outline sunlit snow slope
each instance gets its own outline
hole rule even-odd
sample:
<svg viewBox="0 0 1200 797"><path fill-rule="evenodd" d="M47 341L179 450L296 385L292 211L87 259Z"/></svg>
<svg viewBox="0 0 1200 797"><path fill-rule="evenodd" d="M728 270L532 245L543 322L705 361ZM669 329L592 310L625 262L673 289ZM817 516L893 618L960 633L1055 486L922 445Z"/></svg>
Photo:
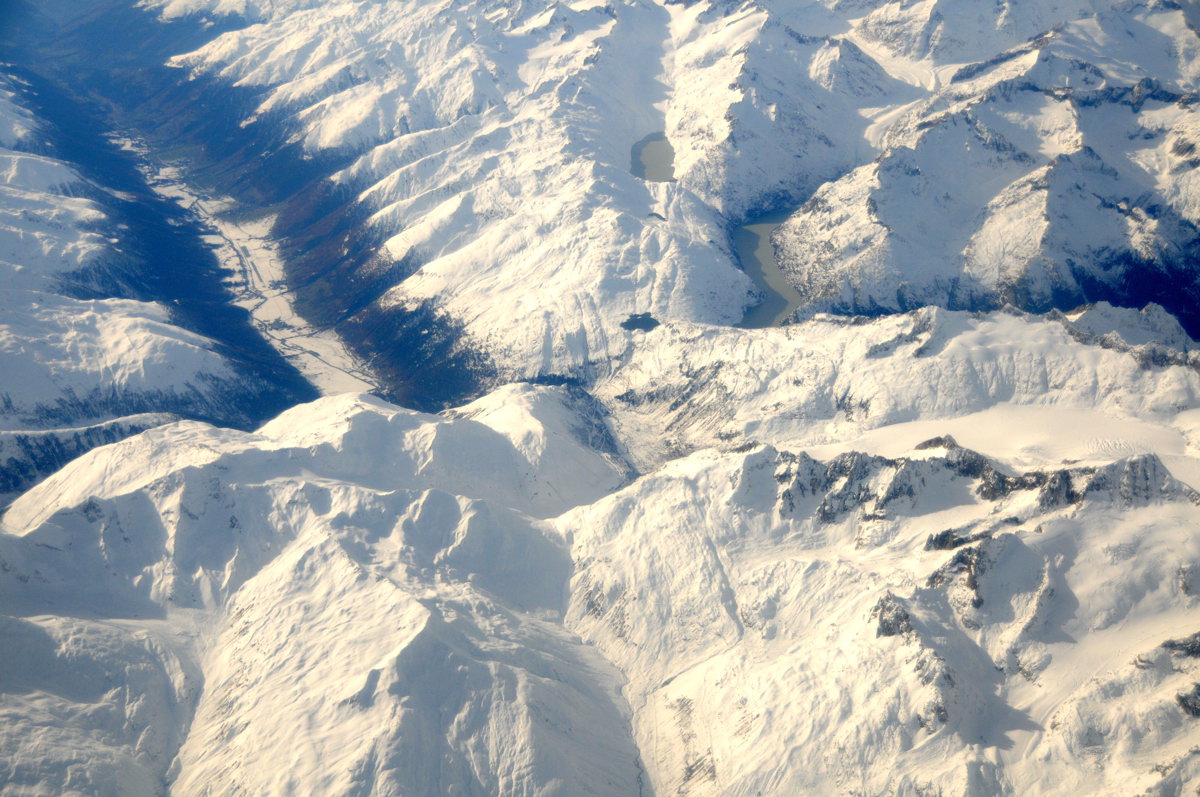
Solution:
<svg viewBox="0 0 1200 797"><path fill-rule="evenodd" d="M628 466L604 448L608 436L583 399L562 390L513 387L462 409L458 420L422 415L351 395L302 405L250 435L191 422L165 426L85 455L20 499L5 516L0 591L5 617L0 709L5 793L159 794L169 785L173 794L391 793L396 794L631 794L640 775L616 671L561 624L563 590L572 569L568 550L556 532L537 518L595 498L627 481Z"/></svg>
<svg viewBox="0 0 1200 797"><path fill-rule="evenodd" d="M728 244L729 228L764 209L798 210L777 236L785 267L807 300L801 311L896 312L931 304L971 309L1016 305L1037 312L1101 299L1136 308L1156 300L1197 333L1196 87L1199 40L1180 7L1170 2L937 3L851 2L654 3L242 2L152 0L167 23L189 14L242 14L250 23L172 61L191 76L258 93L244 124L341 164L329 178L362 221L342 244L292 264L313 315L337 324L353 345L385 360L413 350L413 328L432 324L449 331L453 345L419 354L487 380L553 374L589 378L629 350L637 333L619 325L633 313L692 322L731 324L761 295L739 270ZM645 182L630 173L630 147L661 130L675 149L675 182Z"/></svg>
<svg viewBox="0 0 1200 797"><path fill-rule="evenodd" d="M1200 362L1196 339L1196 11L1166 0L1009 2L538 0L140 0L76 1L45 12L65 33L44 45L69 60L94 36L143 37L171 55L169 70L127 58L105 86L118 118L177 170L181 195L230 197L256 217L270 213L290 295L313 329L337 332L397 397L437 415L350 393L294 406L253 432L154 417L154 428L84 453L13 501L0 527L0 794L158 795L850 795L859 796L1190 795L1200 790ZM75 167L31 150L38 126L11 83L0 103L0 138L14 165L2 189L15 255L0 294L33 401L116 382L161 390L234 373L210 340L179 328L160 303L60 296L64 258L76 292L127 239ZM792 212L774 238L784 270L806 298L791 324L761 330L734 327L760 295L729 244L732 229L768 210ZM660 131L673 146L673 181L635 177L633 146Z"/></svg>
<svg viewBox="0 0 1200 797"><path fill-rule="evenodd" d="M172 424L88 453L20 498L4 517L0 596L12 645L4 648L1 746L12 794L27 788L139 794L564 794L1178 794L1200 782L1197 706L1200 494L1196 494L1200 375L1185 355L1172 361L1160 341L1173 333L1161 319L1102 308L1073 320L929 313L850 326L834 318L764 334L669 325L647 333L645 356L664 357L676 345L705 358L707 373L689 377L691 424L670 381L646 391L633 364L617 371L608 412L579 390L512 385L440 417L405 411L368 397L334 397L292 409L252 435L193 423ZM740 405L760 423L706 437L698 414L726 415ZM636 479L628 458L663 461L658 426L678 435L671 460ZM897 371L922 360L925 378L897 388ZM839 373L864 386L857 398L838 394ZM880 407L870 386L888 384L894 405ZM748 374L742 346L753 346L762 371ZM1070 336L1089 325L1107 334Z"/></svg>
<svg viewBox="0 0 1200 797"><path fill-rule="evenodd" d="M233 362L215 341L181 327L168 304L129 298L144 292L129 284L143 268L164 269L169 263L146 261L135 235L112 208L121 208L122 195L83 177L72 165L53 156L55 132L22 103L34 90L18 76L0 73L0 375L0 503L87 449L184 415L244 424L253 422L257 412L244 405L255 400L275 403L273 388L255 368ZM158 257L173 257L175 252L157 252Z"/></svg>

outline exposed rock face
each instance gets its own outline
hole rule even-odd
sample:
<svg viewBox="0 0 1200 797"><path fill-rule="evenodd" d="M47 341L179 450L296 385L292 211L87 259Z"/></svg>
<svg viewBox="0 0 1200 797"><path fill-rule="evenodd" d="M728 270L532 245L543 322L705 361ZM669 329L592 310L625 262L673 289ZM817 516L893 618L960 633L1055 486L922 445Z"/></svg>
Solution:
<svg viewBox="0 0 1200 797"><path fill-rule="evenodd" d="M6 649L4 754L18 762L12 783L64 786L71 748L89 743L91 763L71 776L88 788L201 793L217 779L242 792L277 793L307 782L323 788L483 793L562 788L574 793L627 794L639 782L657 792L721 793L779 785L804 794L851 777L871 794L898 776L914 788L979 792L968 739L1001 753L985 764L1016 793L1058 787L1110 790L1154 784L1141 762L1167 759L1188 749L1191 724L1162 718L1193 712L1191 638L1145 648L1141 630L1195 609L1169 575L1198 561L1195 495L1147 456L1118 460L1107 466L1006 474L1003 490L981 490L1001 464L960 447L923 447L906 459L847 453L825 462L767 447L688 456L634 481L599 419L568 389L527 387L503 391L441 418L404 411L365 397L328 399L292 410L253 435L178 423L90 452L21 498L5 516L0 582L9 636L26 642ZM1155 734L1113 752L1102 771L1082 763L1096 727L1123 736L1156 722ZM925 545L930 527L951 513L972 539L949 552ZM1078 661L1098 654L1078 641L1098 633L1108 640L1106 675L1097 682ZM1043 500L1059 478L1077 486L1071 503ZM22 741L49 713L72 721L47 724L35 746ZM1031 714L1028 688L1055 698ZM436 771L419 763L433 753L447 764ZM252 749L230 755L235 738L253 741ZM944 762L936 772L920 765L931 754Z"/></svg>
<svg viewBox="0 0 1200 797"><path fill-rule="evenodd" d="M1154 509L1121 491L1119 474L1142 471L1147 464L1127 459L1102 468L1057 471L1083 487L1072 503L1045 502L1041 493L1055 475L1038 472L1009 476L1010 490L982 495L980 470L962 473L952 457L900 461L854 454L821 463L760 447L745 453L696 453L591 506L573 510L555 522L569 534L576 563L567 622L626 673L635 737L656 792L735 793L779 783L790 793L815 793L849 781L866 794L892 793L898 777L911 789L986 794L1002 781L1001 793L1121 788L1113 758L1099 774L1076 767L1097 729L1127 740L1147 723L1162 723L1128 761L1184 748L1195 731L1182 719L1189 703L1176 695L1196 666L1174 666L1142 642L1114 653L1105 675L1074 671L1080 635L1100 634L1121 647L1122 633L1103 631L1131 621L1144 582L1182 618L1193 600L1172 586L1177 544L1196 550L1186 531L1158 512L1184 517L1197 512L1192 490L1170 479L1155 488ZM986 531L952 552L926 549L927 528L951 512L968 529ZM971 741L999 751L998 761L966 762L931 772L918 765ZM1143 542L1170 560L1154 564L1128 548L1147 510L1158 519ZM1053 695L1053 709L1016 708L1034 694ZM716 775L698 782L693 771L698 760ZM975 781L977 767L991 772L990 787ZM1143 789L1158 781L1129 771ZM880 509L900 480L908 487ZM872 754L864 763L862 746L869 738ZM825 513L834 495L838 512ZM992 471L998 464L974 455Z"/></svg>

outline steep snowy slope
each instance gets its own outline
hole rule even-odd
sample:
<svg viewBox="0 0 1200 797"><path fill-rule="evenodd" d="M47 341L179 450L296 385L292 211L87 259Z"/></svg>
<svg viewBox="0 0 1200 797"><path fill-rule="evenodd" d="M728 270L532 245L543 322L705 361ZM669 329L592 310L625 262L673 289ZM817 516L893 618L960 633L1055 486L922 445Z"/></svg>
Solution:
<svg viewBox="0 0 1200 797"><path fill-rule="evenodd" d="M1011 474L943 437L897 460L847 453L824 463L767 447L730 455L699 454L671 464L620 493L558 519L577 561L566 624L599 647L629 678L624 694L634 710L633 731L655 794L1182 794L1200 781L1192 694L1200 669L1185 638L1196 632L1198 542L1194 533L1200 495L1174 480L1152 454L1103 466Z"/></svg>
<svg viewBox="0 0 1200 797"><path fill-rule="evenodd" d="M18 491L89 448L172 419L162 413L176 413L246 424L253 415L237 405L249 397L270 395L263 377L235 364L216 350L217 342L181 328L165 304L121 298L95 298L104 282L122 281L139 266L131 250L129 229L95 200L106 193L62 161L38 152L53 149L45 125L21 104L21 93L32 89L11 75L0 74L0 363L0 503L7 503Z"/></svg>
<svg viewBox="0 0 1200 797"><path fill-rule="evenodd" d="M636 794L638 770L615 671L558 623L571 560L558 535L530 516L552 514L625 484L629 468L604 448L603 428L576 395L550 388L512 388L464 408L455 421L401 410L368 397L340 396L292 409L252 435L190 422L165 426L85 455L25 495L8 511L0 544L0 605L6 615L3 648L0 749L7 770L1 791L159 794L169 782L173 794L394 793L419 794Z"/></svg>
<svg viewBox="0 0 1200 797"><path fill-rule="evenodd" d="M225 34L194 53L175 59L190 75L263 90L247 129L281 123L313 157L364 152L332 177L369 216L339 250L322 244L318 257L300 254L291 273L311 298L306 310L326 322L338 322L350 341L384 361L420 342L414 330L436 324L454 341L452 350L419 351L487 378L602 372L631 345L634 333L619 326L632 314L720 323L736 322L759 292L736 268L726 232L731 222L769 204L802 201L823 181L842 175L874 150L865 140L847 136L847 120L891 98L915 99L921 93L891 76L852 43L826 35L838 22L817 6L801 15L750 6L743 9L582 2L571 4L250 4L238 11L263 23ZM661 129L675 146L677 182L647 183L630 174L630 147ZM233 11L223 4L156 3L170 19L188 10Z"/></svg>
<svg viewBox="0 0 1200 797"><path fill-rule="evenodd" d="M1200 326L1195 265L1200 240L1194 142L1199 123L1196 100L1200 38L1186 23L1181 8L1169 4L1129 2L1059 26L1033 40L947 74L938 92L874 133L884 150L879 158L822 187L776 234L783 262L811 309L879 313L935 304L963 308L993 307L1007 302L1036 311L1103 299L1134 306L1155 300L1178 316L1194 335ZM935 51L925 63L945 62Z"/></svg>
<svg viewBox="0 0 1200 797"><path fill-rule="evenodd" d="M976 315L933 308L871 321L824 317L769 332L666 324L646 334L640 350L597 388L636 460L653 472L623 491L557 519L576 561L566 624L594 643L625 673L636 741L656 794L1182 794L1200 779L1191 697L1199 668L1186 652L1197 622L1195 517L1200 481L1195 410L1200 383L1193 343L1161 308L1136 312L1099 305L1068 316L1032 317L1016 312Z"/></svg>
<svg viewBox="0 0 1200 797"><path fill-rule="evenodd" d="M1135 308L1156 300L1197 332L1193 137L1197 37L1178 6L1168 2L940 3L434 3L231 3L153 0L166 23L188 14L238 14L255 22L174 60L193 77L259 92L244 122L265 137L285 136L314 158L349 164L331 169L325 223L302 211L277 230L298 240L291 268L311 317L336 325L361 352L391 365L395 378L414 372L393 354L403 350L476 382L552 374L592 378L630 350L637 334L620 326L633 313L691 322L730 323L762 294L738 272L727 239L732 226L763 210L801 207L776 238L787 271L806 297L806 311L895 312L930 304L973 309L1013 304L1035 312L1103 299ZM629 173L630 146L660 129L674 148L674 182L644 182ZM316 236L348 213L353 220L330 242ZM437 329L435 346L419 335Z"/></svg>
<svg viewBox="0 0 1200 797"><path fill-rule="evenodd" d="M956 428L973 429L981 442L1002 440L1003 435L987 434L987 412L1002 405L1032 410L1003 448L1013 451L1042 424L1034 408L1088 410L1147 423L1169 423L1179 412L1194 409L1200 399L1200 361L1194 345L1175 320L1155 307L1139 312L1100 305L1078 314L1038 317L1014 311L977 314L931 308L869 321L828 315L774 330L741 330L668 324L646 333L641 349L597 386L596 393L613 412L617 430L645 471L667 458L710 446L733 448L757 441L790 446L826 445L851 440L880 427L913 424L917 435L937 436L947 419L975 417ZM1151 449L1164 454L1184 453L1183 447L1163 448L1163 438L1156 438ZM1052 464L1054 459L1021 461L1020 466Z"/></svg>
<svg viewBox="0 0 1200 797"><path fill-rule="evenodd" d="M22 431L0 439L0 479L22 488L39 444L69 464L14 500L0 527L0 794L811 795L1184 795L1200 788L1200 358L1197 348L1195 117L1199 18L1168 0L659 2L655 0L77 0L46 5L22 57L51 52L47 75L88 95L146 159L159 191L230 223L274 217L279 256L258 280L321 333L336 331L398 396L435 416L355 393L294 406L253 433L167 418L162 409L249 427L274 406L227 390L254 358L219 336L229 295L189 304L191 287L138 281L167 232L196 222L182 211L151 223L127 211L143 200L40 141L57 128L30 115L38 92L0 96L0 215L0 366L21 377L0 413ZM775 237L784 266L808 301L792 324L760 331L733 327L761 294L730 246L732 230L764 213L798 209ZM672 155L642 180L635 158L661 132ZM225 240L251 271L260 250Z"/></svg>
<svg viewBox="0 0 1200 797"><path fill-rule="evenodd" d="M194 74L269 90L250 120L283 118L309 154L364 153L331 179L371 214L354 234L383 242L363 255L365 263L339 262L336 249L292 264L292 277L308 287L309 311L324 321L340 321L348 339L387 360L434 321L451 328L456 348L481 352L478 368L507 376L567 373L602 367L627 348L633 335L618 325L635 312L732 324L752 297L753 285L737 270L723 241L724 220L690 193L670 184L647 184L630 173L630 149L635 142L665 125L654 104L665 96L658 75L671 15L656 5L437 3L342 3L311 8L278 8L267 22L219 37L203 49L175 60Z"/></svg>
<svg viewBox="0 0 1200 797"><path fill-rule="evenodd" d="M20 498L6 514L0 544L0 595L8 637L29 642L4 648L1 749L13 788L105 790L120 782L132 794L290 793L527 794L880 794L1177 793L1200 777L1192 696L1200 671L1193 657L1200 550L1194 533L1200 498L1153 453L1136 453L1131 442L1196 463L1195 371L1190 365L1138 363L1149 349L1120 349L1068 338L1039 349L1026 340L1064 323L1003 316L969 320L942 341L947 352L971 352L994 390L963 394L921 423L878 427L863 454L840 442L807 452L764 445L694 452L634 481L598 407L578 390L513 385L440 417L405 411L368 397L341 396L294 408L252 435L193 423L171 424L86 454ZM1006 366L987 363L986 325L1004 325L1020 370L1076 374L1073 382L1046 389L1041 423L1015 424L1012 404L1034 400L1005 385ZM1043 458L1022 468L919 433L954 423L1010 459ZM790 402L759 403L763 434L801 429L789 409L809 400L794 383ZM1073 465L1059 462L1082 427L1109 440ZM990 436L967 412L989 407L1008 428ZM829 339L831 321L783 329ZM868 339L896 334L887 318L860 330ZM1121 407L1107 393L1116 383L1142 399ZM911 363L902 343L878 358ZM794 354L793 369L828 355ZM679 335L668 325L646 337ZM847 371L865 367L844 353Z"/></svg>

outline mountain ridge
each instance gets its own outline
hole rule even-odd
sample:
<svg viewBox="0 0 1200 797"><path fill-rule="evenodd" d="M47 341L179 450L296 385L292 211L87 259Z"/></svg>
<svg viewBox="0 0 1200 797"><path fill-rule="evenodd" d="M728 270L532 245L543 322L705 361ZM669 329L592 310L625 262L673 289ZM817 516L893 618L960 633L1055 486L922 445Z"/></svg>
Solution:
<svg viewBox="0 0 1200 797"><path fill-rule="evenodd" d="M7 368L40 404L0 399L0 415L40 420L0 436L14 495L0 529L0 794L508 794L1181 795L1200 786L1200 661L1195 640L1200 583L1200 359L1193 320L1196 24L1192 9L1170 2L783 2L284 0L84 0L27 9L28 36L4 52L30 69L32 91L0 93L0 278L18 286L0 297L0 333L22 325ZM161 300L173 272L140 273L159 228L115 211L133 188L174 239L211 249L212 309L244 319L248 342L219 342L223 318ZM772 235L779 265L807 300L782 327L736 327L765 290L740 266L733 231L781 209L792 214ZM237 362L306 363L319 388L261 400ZM54 99L75 101L101 134L74 160L53 148ZM171 386L202 383L214 417L172 402ZM638 176L638 145L651 139L671 158ZM115 151L136 184L95 177ZM55 294L41 274L75 273L74 295ZM123 384L147 386L135 416ZM70 266L118 249L128 260Z"/></svg>

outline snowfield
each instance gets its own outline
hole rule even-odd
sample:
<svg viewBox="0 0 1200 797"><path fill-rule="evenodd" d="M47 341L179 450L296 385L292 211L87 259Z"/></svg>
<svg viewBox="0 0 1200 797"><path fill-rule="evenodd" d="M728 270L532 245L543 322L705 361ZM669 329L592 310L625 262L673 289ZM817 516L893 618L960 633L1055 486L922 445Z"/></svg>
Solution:
<svg viewBox="0 0 1200 797"><path fill-rule="evenodd" d="M599 647L628 677L625 697L634 708L634 733L656 794L888 794L1177 793L1156 766L1185 781L1196 778L1195 728L1175 698L1191 689L1197 666L1161 645L1187 628L1196 611L1190 569L1199 550L1193 531L1199 495L1173 479L1153 455L1129 458L1099 469L1061 469L998 477L988 459L950 443L891 460L851 452L824 462L766 447L731 455L698 454L672 464L624 491L559 519L577 561L566 624Z"/></svg>
<svg viewBox="0 0 1200 797"><path fill-rule="evenodd" d="M20 104L19 79L0 72L0 282L0 452L0 503L6 503L29 484L88 448L172 418L165 413L236 419L239 415L226 394L235 392L235 382L244 378L216 348L216 342L177 326L165 304L121 298L80 298L80 286L98 283L108 274L131 267L122 225L108 215L94 198L105 190L84 180L68 163L28 150L45 149L35 116Z"/></svg>
<svg viewBox="0 0 1200 797"><path fill-rule="evenodd" d="M635 794L638 760L611 666L557 622L571 559L559 535L536 519L625 484L629 466L595 447L604 433L565 390L512 388L463 409L455 421L401 410L366 396L332 397L288 412L252 435L190 422L165 426L84 456L18 500L4 519L2 597L12 630L32 643L5 647L4 737L8 788L93 793L158 793L170 779L174 793L402 792ZM75 672L93 672L92 681L64 687ZM81 745L88 763L72 767Z"/></svg>
<svg viewBox="0 0 1200 797"><path fill-rule="evenodd" d="M776 234L781 256L811 310L898 311L928 304L978 309L1008 302L1036 312L1102 298L1136 305L1150 299L1168 306L1194 333L1197 328L1194 261L1200 205L1191 144L1200 123L1195 108L1200 43L1178 7L1129 4L1064 24L989 60L959 68L935 94L902 114L881 133L880 157L821 187Z"/></svg>
<svg viewBox="0 0 1200 797"><path fill-rule="evenodd" d="M290 364L323 395L268 420L232 347L183 327L178 305L103 294L146 254L107 198L120 196L56 155L25 83L0 72L0 495L13 499L0 516L0 795L491 795L973 797L1088 794L1175 797L1200 792L1200 379L1196 165L1200 14L1169 0L1007 2L863 0L568 0L107 0L97 15L59 5L66 49L133 9L173 50L168 69L121 62L129 93L178 112L177 129L127 114L106 134L135 158L147 191L184 209L163 224L194 225L265 351ZM782 327L736 327L764 294L736 261L734 230L784 213L773 250L803 302ZM670 145L672 172L635 177L635 146L661 134ZM360 391L375 387L438 412L412 410ZM191 122L224 141L189 139Z"/></svg>
<svg viewBox="0 0 1200 797"><path fill-rule="evenodd" d="M1200 594L1200 493L1195 492L1197 371L1191 363L1151 363L1152 341L1120 348L1113 320L1147 335L1142 314L1097 307L1109 337L1070 337L1087 321L931 311L850 326L841 318L806 322L757 339L761 368L796 374L814 362L893 386L891 411L874 415L869 401L816 402L836 389L836 377L749 381L744 357L716 358L697 342L738 349L750 331L667 325L646 335L648 351L680 339L712 368L688 400L696 411L724 417L734 406L761 420L750 432L705 438L702 417L675 426L670 380L650 397L612 399L608 412L579 389L510 386L441 416L412 413L367 396L335 396L292 409L251 435L185 421L88 452L20 498L2 518L0 597L13 635L31 643L6 649L3 748L13 787L78 788L85 792L171 793L662 794L1176 793L1200 776L1188 695L1200 677L1193 628ZM938 346L924 378L898 391L893 369L909 367L928 338L896 335L934 316ZM934 372L978 369L978 388L929 404ZM643 423L679 434L676 452L663 459L658 435L633 433ZM875 365L854 357L874 348Z"/></svg>
<svg viewBox="0 0 1200 797"><path fill-rule="evenodd" d="M256 106L242 124L343 164L328 176L363 216L367 253L343 246L340 263L296 266L301 281L315 280L312 310L338 323L362 349L387 357L387 347L361 338L360 327L380 328L431 311L456 332L458 350L485 359L493 381L549 375L602 376L637 344L621 325L632 313L685 322L733 324L763 295L738 267L728 239L735 226L769 210L795 211L774 237L783 266L805 299L799 314L901 312L927 305L989 310L1009 303L1037 313L1103 299L1123 306L1164 305L1196 335L1200 296L1191 262L1197 253L1196 96L1200 44L1181 7L1169 2L1052 2L1029 8L976 2L903 4L898 2L574 3L216 3L199 0L150 1L163 16L237 13L257 23L228 32L172 62L194 77L258 92ZM643 182L630 171L630 147L661 130L675 152L674 182ZM332 275L371 287L337 292Z"/></svg>
<svg viewBox="0 0 1200 797"><path fill-rule="evenodd" d="M1102 410L1112 417L1160 423L1196 406L1200 397L1195 346L1172 318L1153 306L1139 312L1098 305L1071 316L1030 316L1017 311L976 314L933 307L871 321L826 315L798 324L764 331L667 324L647 333L640 350L596 386L596 393L612 410L617 429L641 468L653 468L671 457L703 447L737 447L753 441L809 446L841 443L882 427L905 428L913 424L937 437L946 422L1002 406ZM1010 452L1021 437L1007 439L967 420L954 427ZM1068 427L1048 426L1033 413L1019 433L1060 438L1070 435ZM1024 464L1054 464L1054 458Z"/></svg>

